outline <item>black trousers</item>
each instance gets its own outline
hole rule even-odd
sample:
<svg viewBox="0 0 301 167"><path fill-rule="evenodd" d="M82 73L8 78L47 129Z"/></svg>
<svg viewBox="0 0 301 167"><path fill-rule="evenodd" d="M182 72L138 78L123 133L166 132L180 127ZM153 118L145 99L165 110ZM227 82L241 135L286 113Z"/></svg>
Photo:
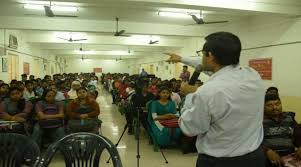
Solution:
<svg viewBox="0 0 301 167"><path fill-rule="evenodd" d="M232 157L218 158L210 156L203 154L199 154L199 156L197 162L196 167L265 167L265 156L263 150L260 148L258 148L258 149L252 152L245 155L236 157Z"/></svg>

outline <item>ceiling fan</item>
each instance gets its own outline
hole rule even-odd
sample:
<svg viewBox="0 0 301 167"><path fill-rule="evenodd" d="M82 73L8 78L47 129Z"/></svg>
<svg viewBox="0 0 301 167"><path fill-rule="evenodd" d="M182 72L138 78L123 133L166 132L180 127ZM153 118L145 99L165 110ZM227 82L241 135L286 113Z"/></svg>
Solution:
<svg viewBox="0 0 301 167"><path fill-rule="evenodd" d="M158 44L160 42L158 40L152 41L154 40L150 40L149 42L150 46L152 44Z"/></svg>
<svg viewBox="0 0 301 167"><path fill-rule="evenodd" d="M118 58L116 58L116 61L122 61L123 59L122 60L121 56Z"/></svg>
<svg viewBox="0 0 301 167"><path fill-rule="evenodd" d="M60 37L57 38L70 42L83 41L88 40L86 39L73 39L71 35L69 39L68 39ZM81 47L80 49L82 49Z"/></svg>
<svg viewBox="0 0 301 167"><path fill-rule="evenodd" d="M114 35L115 36L122 36L129 37L129 35L125 35L124 32L125 34L125 30L120 30L119 32L119 19L120 18L116 17L116 31Z"/></svg>
<svg viewBox="0 0 301 167"><path fill-rule="evenodd" d="M45 16L50 17L67 17L72 18L77 17L79 16L69 15L58 15L54 14L54 13L51 8L52 5L51 0L49 6L43 6L44 8ZM36 15L34 14L24 14L27 15Z"/></svg>
<svg viewBox="0 0 301 167"><path fill-rule="evenodd" d="M203 16L201 11L200 13L200 18L196 17L198 16L192 14L191 16L192 18L195 22L195 24L188 24L191 25L197 25L210 24L214 24L225 23L230 22L225 20L221 21L212 21L210 22L204 21Z"/></svg>
<svg viewBox="0 0 301 167"><path fill-rule="evenodd" d="M67 15L58 15L54 14L52 10L51 9L51 0L50 2L50 6L44 6L45 14L47 17L77 17L79 16Z"/></svg>

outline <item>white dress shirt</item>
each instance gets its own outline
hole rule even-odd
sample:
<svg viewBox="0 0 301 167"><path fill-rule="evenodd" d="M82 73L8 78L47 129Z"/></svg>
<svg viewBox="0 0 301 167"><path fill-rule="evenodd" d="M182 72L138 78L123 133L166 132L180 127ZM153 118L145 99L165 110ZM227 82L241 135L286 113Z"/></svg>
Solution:
<svg viewBox="0 0 301 167"><path fill-rule="evenodd" d="M182 57L181 62L184 64L194 67L194 68L200 64L202 64L202 59L199 57L192 57L194 58L190 57Z"/></svg>
<svg viewBox="0 0 301 167"><path fill-rule="evenodd" d="M195 92L187 95L186 99L179 122L180 127L184 134L191 136L197 136L196 146L199 154L206 154L215 157L234 157L244 155L257 149L263 141L263 128L264 96L265 92L263 83L258 73L254 70L250 68L242 68L238 66L226 66L212 75L208 81Z"/></svg>

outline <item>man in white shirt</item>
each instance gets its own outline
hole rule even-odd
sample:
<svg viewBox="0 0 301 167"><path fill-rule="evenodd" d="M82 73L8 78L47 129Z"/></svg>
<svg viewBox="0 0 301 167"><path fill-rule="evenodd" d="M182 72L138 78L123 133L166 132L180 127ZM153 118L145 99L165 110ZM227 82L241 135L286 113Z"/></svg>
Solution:
<svg viewBox="0 0 301 167"><path fill-rule="evenodd" d="M25 80L25 85L26 89L23 91L23 98L28 101L29 100L33 98L35 98L35 94L33 90L33 85L32 81L28 80L26 82Z"/></svg>
<svg viewBox="0 0 301 167"><path fill-rule="evenodd" d="M55 84L51 84L50 87L50 89L56 93L55 97L55 101L61 101L65 100L65 97L63 93L59 91L58 90L56 85Z"/></svg>
<svg viewBox="0 0 301 167"><path fill-rule="evenodd" d="M241 49L241 44L239 38L233 34L226 32L220 32L211 34L205 38L206 42L203 47L202 51L202 71L212 71L214 73L203 86L199 87L187 85L182 85L181 92L187 94L186 99L179 122L180 127L184 134L191 136L197 136L196 146L199 154L196 167L264 167L265 163L265 159L263 151L260 146L263 139L263 127L262 123L263 119L264 97L265 92L263 83L257 72L250 68L243 68L239 66L239 60ZM174 62L190 62L174 54L167 54L171 56L169 61ZM199 62L189 63L194 66L201 63Z"/></svg>

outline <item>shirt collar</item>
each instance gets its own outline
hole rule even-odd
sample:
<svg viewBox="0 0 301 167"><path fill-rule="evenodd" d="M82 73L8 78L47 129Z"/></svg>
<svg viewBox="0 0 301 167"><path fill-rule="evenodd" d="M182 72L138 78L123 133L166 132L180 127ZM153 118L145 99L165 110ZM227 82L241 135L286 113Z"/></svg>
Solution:
<svg viewBox="0 0 301 167"><path fill-rule="evenodd" d="M209 81L213 80L219 76L220 76L234 69L239 68L239 65L230 65L223 67L212 75L209 79L208 81Z"/></svg>

